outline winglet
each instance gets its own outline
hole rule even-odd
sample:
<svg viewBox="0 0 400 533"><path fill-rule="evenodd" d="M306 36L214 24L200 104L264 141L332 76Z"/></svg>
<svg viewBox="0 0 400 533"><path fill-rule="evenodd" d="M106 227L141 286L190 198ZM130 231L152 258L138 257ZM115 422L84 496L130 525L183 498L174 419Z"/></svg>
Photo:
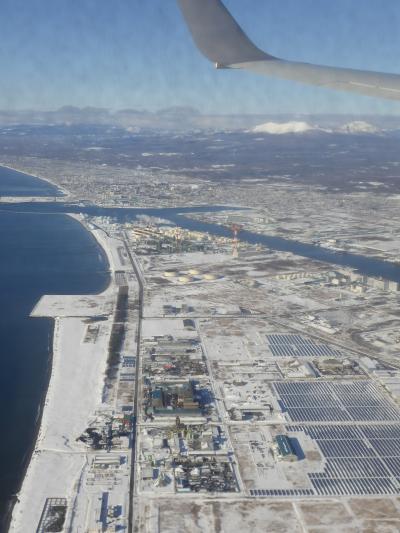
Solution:
<svg viewBox="0 0 400 533"><path fill-rule="evenodd" d="M213 62L217 68L230 68L245 69L255 73L327 88L358 93L364 95L400 101L400 75L384 73L333 67L283 60L269 55L258 48L253 44L220 0L178 0L179 4L196 44L203 54Z"/></svg>
<svg viewBox="0 0 400 533"><path fill-rule="evenodd" d="M219 68L223 68L233 64L272 59L276 59L255 46L247 36L220 0L177 0L196 44L203 54Z"/></svg>

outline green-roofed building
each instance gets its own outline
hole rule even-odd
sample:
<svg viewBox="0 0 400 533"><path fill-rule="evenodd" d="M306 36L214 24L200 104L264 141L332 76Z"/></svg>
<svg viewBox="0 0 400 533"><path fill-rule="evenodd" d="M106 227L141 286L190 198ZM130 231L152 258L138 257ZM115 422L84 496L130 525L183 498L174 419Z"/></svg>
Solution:
<svg viewBox="0 0 400 533"><path fill-rule="evenodd" d="M292 462L297 461L298 459L296 452L288 436L286 435L276 435L275 440L277 447L278 455L280 459L285 461Z"/></svg>

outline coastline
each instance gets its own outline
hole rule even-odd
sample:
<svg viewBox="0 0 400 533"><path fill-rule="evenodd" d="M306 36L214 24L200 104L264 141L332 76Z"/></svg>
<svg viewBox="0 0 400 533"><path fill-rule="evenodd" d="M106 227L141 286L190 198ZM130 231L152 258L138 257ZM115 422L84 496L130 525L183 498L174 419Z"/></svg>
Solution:
<svg viewBox="0 0 400 533"><path fill-rule="evenodd" d="M0 524L1 528L0 531L8 532L10 528L15 505L18 500L18 496L22 488L23 483L28 471L36 445L38 440L43 417L46 399L50 383L53 368L54 344L54 339L55 321L50 318L48 319L52 322L51 327L51 333L49 338L48 355L48 362L46 380L46 386L43 391L38 409L38 414L35 426L33 439L31 445L24 458L22 464L23 465L21 479L16 493L11 498L2 524Z"/></svg>
<svg viewBox="0 0 400 533"><path fill-rule="evenodd" d="M38 410L38 414L31 446L23 460L23 465L21 479L16 493L12 496L2 524L0 524L0 533L3 529L5 533L10 530L13 512L24 483L26 477L35 451L40 438L40 432L44 415L47 400L54 368L55 337L56 329L59 325L56 317L43 317L51 322L51 326L48 347L48 359L46 381L46 385L43 390ZM110 274L107 286L96 294L102 294L108 290L112 282L112 278L111 263L112 257L104 242L92 231L88 228L80 215L72 214L65 214L79 223L85 231L89 232L101 251L103 258L107 261ZM34 314L37 304L31 312L31 318Z"/></svg>
<svg viewBox="0 0 400 533"><path fill-rule="evenodd" d="M25 488L35 472L35 460L40 456L42 443L46 436L49 414L54 394L54 386L55 377L59 372L62 355L59 342L63 326L62 322L64 317L56 316L57 312L53 316L42 306L46 307L46 296L43 296L32 310L30 317L44 317L52 321L52 333L49 339L49 350L47 380L47 385L43 393L38 417L35 428L35 437L30 450L26 456L23 475L18 491L12 499L5 521L5 531L14 531L18 533L24 529L20 529L18 518L26 509L24 505L24 495L30 502L32 491ZM103 256L108 262L109 279L107 285L101 292L89 296L85 295L75 296L66 295L49 297L52 302L70 301L88 298L95 301L99 296L103 300L108 298L114 292L113 283L113 260L111 251L107 245L106 240L101 238L96 231L90 231L79 215L68 215L81 224L84 229L89 232L99 247ZM103 386L104 373L100 371L101 386ZM81 316L80 322L84 321ZM104 301L99 303L104 305Z"/></svg>
<svg viewBox="0 0 400 533"><path fill-rule="evenodd" d="M70 213L65 213L65 215L73 219L79 223L91 236L97 244L100 249L103 256L107 262L108 266L108 271L110 275L108 286L104 288L101 292L105 292L108 288L112 281L111 277L113 272L115 271L115 267L112 254L108 247L105 239L100 236L103 232L108 238L108 236L105 230L98 228L93 229L89 228L84 219L84 215L83 217L82 214Z"/></svg>
<svg viewBox="0 0 400 533"><path fill-rule="evenodd" d="M43 417L45 409L46 401L51 381L52 374L54 366L54 339L55 335L56 321L49 318L52 322L51 333L51 339L49 339L49 351L46 387L43 391L42 397L39 406L39 412L35 427L34 439L30 449L24 459L23 474L17 491L13 496L4 522L5 532L10 531L14 509L19 500L19 496L22 490L24 481L27 476L34 452L35 452L37 443L40 437L40 431L42 424Z"/></svg>
<svg viewBox="0 0 400 533"><path fill-rule="evenodd" d="M48 178L41 176L36 175L30 171L28 172L19 168L13 167L4 163L0 161L0 167L6 168L13 171L29 176L30 176L45 182L56 188L58 192L62 193L61 197L60 198L69 196L69 191L60 186L49 178Z"/></svg>

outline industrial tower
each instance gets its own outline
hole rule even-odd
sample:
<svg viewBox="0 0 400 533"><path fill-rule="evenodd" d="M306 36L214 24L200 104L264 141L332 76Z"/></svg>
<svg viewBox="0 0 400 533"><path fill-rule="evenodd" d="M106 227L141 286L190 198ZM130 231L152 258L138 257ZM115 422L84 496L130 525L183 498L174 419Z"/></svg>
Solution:
<svg viewBox="0 0 400 533"><path fill-rule="evenodd" d="M233 258L238 258L239 256L239 242L238 235L242 228L243 227L239 225L235 223L231 225L231 229L233 234L232 253Z"/></svg>

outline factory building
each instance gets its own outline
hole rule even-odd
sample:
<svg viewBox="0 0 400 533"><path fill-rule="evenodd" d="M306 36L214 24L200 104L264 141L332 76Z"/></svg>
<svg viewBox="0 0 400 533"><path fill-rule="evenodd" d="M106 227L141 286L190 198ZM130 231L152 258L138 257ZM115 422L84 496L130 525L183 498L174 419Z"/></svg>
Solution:
<svg viewBox="0 0 400 533"><path fill-rule="evenodd" d="M157 386L151 393L151 398L152 408L155 415L163 416L167 415L168 416L176 412L180 412L183 414L201 414L199 410L200 409L199 400L197 397L194 383L189 381L185 383L170 383Z"/></svg>
<svg viewBox="0 0 400 533"><path fill-rule="evenodd" d="M183 322L184 328L187 330L191 331L195 331L196 329L196 325L194 321L195 320L189 319L184 319Z"/></svg>
<svg viewBox="0 0 400 533"><path fill-rule="evenodd" d="M278 457L282 460L289 462L294 462L298 460L296 452L288 436L286 435L277 435L274 440L275 440L276 449L278 454Z"/></svg>

